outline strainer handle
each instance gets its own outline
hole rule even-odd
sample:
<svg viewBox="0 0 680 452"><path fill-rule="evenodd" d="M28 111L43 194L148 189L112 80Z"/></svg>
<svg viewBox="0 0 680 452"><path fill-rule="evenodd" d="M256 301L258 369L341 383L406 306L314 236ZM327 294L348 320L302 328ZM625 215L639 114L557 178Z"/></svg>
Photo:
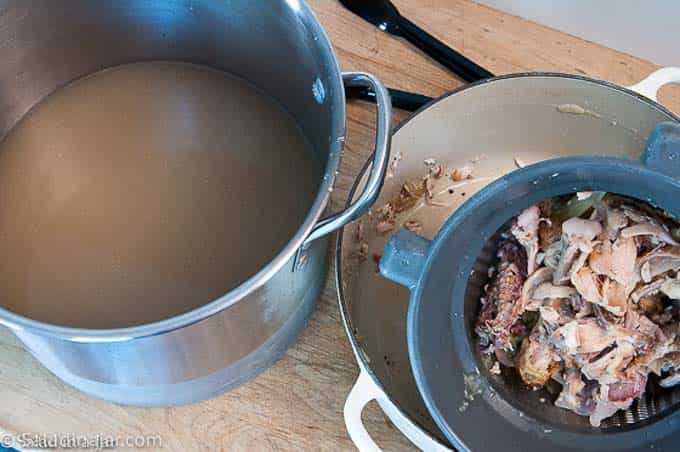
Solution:
<svg viewBox="0 0 680 452"><path fill-rule="evenodd" d="M423 238L410 231L401 230L390 237L385 247L383 255L380 260L379 267L380 273L385 277L412 290L417 284L429 252L431 241Z"/></svg>
<svg viewBox="0 0 680 452"><path fill-rule="evenodd" d="M651 169L674 178L680 180L680 123L670 122L662 122L656 125L649 138L641 159L644 164Z"/></svg>
<svg viewBox="0 0 680 452"><path fill-rule="evenodd" d="M680 83L680 67L666 67L657 70L641 81L628 88L639 93L657 102L657 94L659 90L663 85L671 83Z"/></svg>

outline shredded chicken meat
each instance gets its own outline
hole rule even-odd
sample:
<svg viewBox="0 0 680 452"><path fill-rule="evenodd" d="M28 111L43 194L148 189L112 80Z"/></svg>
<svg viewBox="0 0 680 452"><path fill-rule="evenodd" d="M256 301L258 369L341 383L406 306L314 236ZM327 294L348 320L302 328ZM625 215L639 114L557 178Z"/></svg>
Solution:
<svg viewBox="0 0 680 452"><path fill-rule="evenodd" d="M482 352L491 356L489 368L514 367L525 384L539 388L554 379L563 387L554 404L588 418L595 427L619 410L626 409L645 392L651 374L661 387L670 387L680 383L680 245L673 237L679 223L646 204L619 196L596 193L586 196L562 197L532 205L517 216L499 244L496 264L480 300L480 310L475 329Z"/></svg>

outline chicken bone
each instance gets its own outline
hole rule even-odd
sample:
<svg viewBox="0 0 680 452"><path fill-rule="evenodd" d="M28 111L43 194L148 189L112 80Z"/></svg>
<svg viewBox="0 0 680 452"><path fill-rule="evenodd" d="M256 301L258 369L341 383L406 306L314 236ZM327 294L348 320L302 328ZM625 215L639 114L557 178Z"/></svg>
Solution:
<svg viewBox="0 0 680 452"><path fill-rule="evenodd" d="M575 218L571 218L565 221L562 225L563 234L568 238L570 243L576 243L581 245L588 244L603 231L600 223L596 221L582 219L577 217Z"/></svg>
<svg viewBox="0 0 680 452"><path fill-rule="evenodd" d="M630 407L636 397L630 397L623 400L611 400L613 395L610 393L612 385L600 385L599 390L593 399L595 407L589 417L589 420L592 426L599 427L602 421L603 420L611 416L620 410L624 410ZM635 389L640 386L634 386L632 391L628 391L628 393L635 393ZM641 390L637 391L638 396L644 388L644 385ZM616 396L614 398L618 399L620 397Z"/></svg>
<svg viewBox="0 0 680 452"><path fill-rule="evenodd" d="M627 333L617 326L609 325L603 328L594 318L584 318L571 321L557 329L551 336L551 341L562 353L571 354L598 353L618 341L630 341L631 339Z"/></svg>
<svg viewBox="0 0 680 452"><path fill-rule="evenodd" d="M658 248L637 259L636 266L636 275L643 281L647 283L651 282L655 277L670 271L680 272L680 246L675 246L669 247L667 246Z"/></svg>
<svg viewBox="0 0 680 452"><path fill-rule="evenodd" d="M611 278L622 285L629 292L633 287L635 283L635 270L637 255L637 248L634 240L630 238L626 238L622 236L613 243L612 248L612 264L611 268L612 272Z"/></svg>
<svg viewBox="0 0 680 452"><path fill-rule="evenodd" d="M669 279L671 278L666 279L660 287L660 291L671 299L676 300L680 300L680 272L675 279Z"/></svg>
<svg viewBox="0 0 680 452"><path fill-rule="evenodd" d="M600 306L615 315L620 316L625 314L627 307L627 294L625 288L615 281L607 278L603 281L588 267L583 267L572 275L571 282L580 295L586 300Z"/></svg>
<svg viewBox="0 0 680 452"><path fill-rule="evenodd" d="M549 297L545 297L538 299L534 295L540 286L552 279L552 271L546 267L541 267L527 278L522 287L520 300L517 304L515 315L517 317L522 314L526 310L537 310L543 299ZM533 302L537 300L537 304Z"/></svg>
<svg viewBox="0 0 680 452"><path fill-rule="evenodd" d="M553 276L553 283L557 285L567 282L571 277L572 272L576 271L574 264L578 262L583 264L588 255L592 252L594 244L593 241L602 231L602 227L599 222L591 220L586 220L576 217L565 221L562 225L562 238L561 240L563 249L557 267ZM581 260L578 259L580 253Z"/></svg>
<svg viewBox="0 0 680 452"><path fill-rule="evenodd" d="M613 208L606 208L605 215L605 223L608 236L611 241L614 241L618 235L620 230L624 228L628 225L628 218L622 210Z"/></svg>
<svg viewBox="0 0 680 452"><path fill-rule="evenodd" d="M636 290L631 293L630 297L633 302L637 303L645 297L653 296L659 292L668 279L667 277L660 277L648 283L639 286Z"/></svg>
<svg viewBox="0 0 680 452"><path fill-rule="evenodd" d="M635 356L635 349L630 343L624 342L616 343L614 347L595 360L587 363L581 368L583 375L590 380L595 380L602 384L614 383L621 380L621 372L631 363Z"/></svg>
<svg viewBox="0 0 680 452"><path fill-rule="evenodd" d="M551 346L547 346L548 338L547 334L543 326L539 322L534 328L529 336L523 340L517 359L517 368L522 379L527 385L534 386L544 386L548 381L560 368L560 361L558 357Z"/></svg>
<svg viewBox="0 0 680 452"><path fill-rule="evenodd" d="M511 228L511 232L522 246L525 248L527 255L527 274L531 275L536 270L536 256L539 250L539 241L538 230L541 222L549 222L550 220L541 217L541 213L540 208L536 205L532 205L523 211L517 218Z"/></svg>
<svg viewBox="0 0 680 452"><path fill-rule="evenodd" d="M483 345L487 352L492 352L497 349L511 349L511 335L509 330L517 320L515 304L519 303L524 282L526 278L526 258L523 248L513 239L507 239L500 244L497 256L499 260L498 268L492 281L486 289L481 311L479 316L476 330L481 337L489 336L489 343Z"/></svg>
<svg viewBox="0 0 680 452"><path fill-rule="evenodd" d="M574 288L567 286L556 286L549 282L545 282L537 286L532 295L532 300L559 299L569 299L579 294Z"/></svg>
<svg viewBox="0 0 680 452"><path fill-rule="evenodd" d="M680 243L676 242L668 231L658 224L650 222L643 222L625 228L620 231L621 238L630 238L638 236L651 236L655 243L665 243L674 246L680 246Z"/></svg>
<svg viewBox="0 0 680 452"><path fill-rule="evenodd" d="M563 244L560 238L558 240L549 245L544 251L544 256L543 261L545 265L555 272L557 270L561 256L563 248Z"/></svg>
<svg viewBox="0 0 680 452"><path fill-rule="evenodd" d="M577 369L573 368L567 368L564 372L562 378L562 390L555 402L555 406L572 411L582 416L588 416L593 412L594 408L592 393L593 389L597 389L598 385L595 383L588 384L583 380L581 372Z"/></svg>

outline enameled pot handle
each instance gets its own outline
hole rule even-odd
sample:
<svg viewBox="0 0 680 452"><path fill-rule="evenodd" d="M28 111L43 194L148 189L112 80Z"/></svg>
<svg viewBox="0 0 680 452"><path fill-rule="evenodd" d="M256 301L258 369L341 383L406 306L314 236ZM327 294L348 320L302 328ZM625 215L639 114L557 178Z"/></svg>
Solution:
<svg viewBox="0 0 680 452"><path fill-rule="evenodd" d="M657 99L657 94L659 89L664 85L670 83L680 83L680 67L666 67L657 70L638 83L631 86L628 88L656 101Z"/></svg>
<svg viewBox="0 0 680 452"><path fill-rule="evenodd" d="M305 242L307 244L316 239L326 235L363 215L373 204L377 198L383 183L388 163L391 138L391 101L387 91L380 81L370 74L361 72L348 72L342 74L344 85L348 87L365 87L374 91L376 99L377 118L375 148L373 155L372 166L366 183L363 190L356 200L345 209L319 221L311 232Z"/></svg>
<svg viewBox="0 0 680 452"><path fill-rule="evenodd" d="M409 231L400 230L389 238L380 261L379 266L380 271L383 276L393 281L410 289L412 289L416 286L422 272L427 256L431 242Z"/></svg>
<svg viewBox="0 0 680 452"><path fill-rule="evenodd" d="M343 412L346 428L351 439L360 452L378 452L381 450L378 446L372 439L363 424L361 417L364 408L369 402L382 396L382 392L376 386L367 372L362 369L346 400Z"/></svg>
<svg viewBox="0 0 680 452"><path fill-rule="evenodd" d="M673 122L662 122L656 125L649 138L641 159L646 166L656 171L680 180L680 124Z"/></svg>
<svg viewBox="0 0 680 452"><path fill-rule="evenodd" d="M387 398L384 392L378 387L369 374L360 363L361 371L345 403L344 410L344 418L347 430L354 444L360 452L378 452L382 450L372 439L363 424L361 417L363 409L370 401L375 400L403 434L417 447L423 451L438 452L450 452L450 450L443 446L417 426L399 411Z"/></svg>

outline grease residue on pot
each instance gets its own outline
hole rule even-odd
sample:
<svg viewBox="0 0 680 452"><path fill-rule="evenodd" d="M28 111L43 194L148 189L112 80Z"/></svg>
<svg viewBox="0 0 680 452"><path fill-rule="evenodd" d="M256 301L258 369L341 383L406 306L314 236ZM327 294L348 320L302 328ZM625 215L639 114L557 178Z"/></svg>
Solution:
<svg viewBox="0 0 680 452"><path fill-rule="evenodd" d="M591 110L585 108L577 104L561 104L556 107L559 112L562 113L578 115L586 115L591 116L595 118L601 118L600 114Z"/></svg>

